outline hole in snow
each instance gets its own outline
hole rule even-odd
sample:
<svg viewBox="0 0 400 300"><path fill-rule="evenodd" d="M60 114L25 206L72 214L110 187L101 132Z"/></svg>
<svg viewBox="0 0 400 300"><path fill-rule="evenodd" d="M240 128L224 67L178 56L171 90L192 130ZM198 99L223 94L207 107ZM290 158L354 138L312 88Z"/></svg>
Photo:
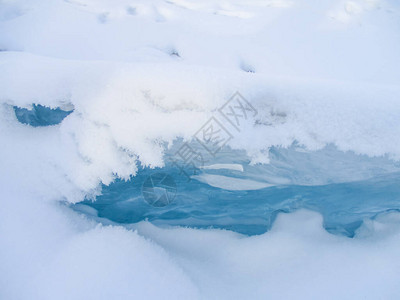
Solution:
<svg viewBox="0 0 400 300"><path fill-rule="evenodd" d="M157 225L188 226L198 228L218 228L231 230L248 235L261 234L270 229L278 212L291 212L301 209L317 211L323 216L325 229L332 233L352 237L364 221L393 210L400 210L400 166L385 158L371 158L341 151L329 146L320 151L304 152L294 147L289 149L274 148L270 150L270 165L250 165L247 157L243 152L226 149L221 152L218 161L199 166L193 175L192 165L182 166L167 161L166 166L160 169L140 168L136 176L127 181L117 180L107 186L103 184L101 195L97 196L95 201L88 199L72 207L84 213L86 209L96 210L94 216L107 219L119 223L134 223L147 220ZM151 201L146 200L149 196Z"/></svg>
<svg viewBox="0 0 400 300"><path fill-rule="evenodd" d="M55 108L55 109L38 104L33 104L32 109L22 108L15 106L13 107L15 112L16 117L20 123L27 124L34 127L55 125L61 123L63 119L73 112L73 108L70 110L64 110L60 108Z"/></svg>

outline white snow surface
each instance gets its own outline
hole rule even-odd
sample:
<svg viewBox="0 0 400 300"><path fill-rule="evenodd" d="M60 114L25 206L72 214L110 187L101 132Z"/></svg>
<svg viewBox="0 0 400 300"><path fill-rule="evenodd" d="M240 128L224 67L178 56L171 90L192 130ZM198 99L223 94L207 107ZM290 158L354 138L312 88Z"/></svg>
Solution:
<svg viewBox="0 0 400 300"><path fill-rule="evenodd" d="M365 223L353 239L331 235L323 229L321 216L308 210L279 216L271 231L259 236L248 237L224 230L199 230L184 228L159 228L145 222L125 227L102 220L95 221L70 210L64 203L77 203L85 197L98 194L101 183L108 184L117 178L127 179L136 173L138 163L152 167L163 166L165 148L178 138L188 140L237 90L258 110L257 125L244 127L228 144L232 149L245 149L252 163L268 163L268 150L271 146L288 147L295 142L308 151L319 150L332 143L340 150L371 156L385 156L397 162L400 158L400 5L395 1L365 0L342 1L236 0L223 1L211 0L102 0L38 1L2 0L0 4L0 199L0 299L322 299L396 299L400 297L400 214L393 213ZM29 107L34 104L75 109L60 125L36 128L17 122L12 106Z"/></svg>

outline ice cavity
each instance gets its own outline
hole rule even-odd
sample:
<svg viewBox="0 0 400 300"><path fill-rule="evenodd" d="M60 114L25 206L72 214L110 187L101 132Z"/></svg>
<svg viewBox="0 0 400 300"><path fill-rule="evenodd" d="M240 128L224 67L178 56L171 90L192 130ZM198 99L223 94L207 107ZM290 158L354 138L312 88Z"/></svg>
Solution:
<svg viewBox="0 0 400 300"><path fill-rule="evenodd" d="M293 212L302 208L316 211L322 214L324 228L333 233L352 237L365 220L370 220L383 213L400 209L399 195L400 165L385 157L374 158L341 151L331 145L317 151L306 151L297 145L287 148L271 148L269 164L251 165L249 158L244 152L225 148L214 158L216 163L199 169L199 173L189 178L183 175L194 171L189 167L183 170L170 163L160 169L139 168L138 173L129 181L117 181L107 186L103 185L101 193L94 202L90 199L76 205L75 209L91 216L125 224L148 220L160 226L171 225L188 226L198 228L223 228L249 235L260 234L270 230L277 214L281 212ZM173 202L161 207L154 207L145 201L141 192L143 184L150 177L161 173L168 174L177 182ZM173 153L177 144L166 153L167 157Z"/></svg>
<svg viewBox="0 0 400 300"><path fill-rule="evenodd" d="M33 127L55 125L61 123L63 119L73 112L73 104L67 104L60 107L54 108L50 108L45 106L39 105L34 104L31 109L21 108L17 106L13 107L17 118L19 122L33 126Z"/></svg>

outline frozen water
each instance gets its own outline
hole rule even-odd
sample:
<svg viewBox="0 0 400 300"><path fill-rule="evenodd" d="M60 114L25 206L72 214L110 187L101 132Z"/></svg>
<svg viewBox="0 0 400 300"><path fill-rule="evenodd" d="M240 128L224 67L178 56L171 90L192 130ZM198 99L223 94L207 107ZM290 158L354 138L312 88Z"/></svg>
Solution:
<svg viewBox="0 0 400 300"><path fill-rule="evenodd" d="M308 153L299 152L293 147L288 150L273 149L270 163L265 166L248 166L248 158L240 156L240 152L231 153L229 158L224 157L229 151L223 152L220 160L229 159L242 163L233 166L242 166L243 170L239 168L220 168L225 164L215 164L213 168L202 167L203 171L197 175L192 175L190 181L177 166L170 164L160 170L145 168L140 169L135 177L128 181L119 180L107 186L103 186L101 195L94 201L89 199L74 206L78 210L83 210L82 205L88 205L96 209L95 215L101 218L106 218L118 223L135 223L146 219L157 225L176 225L200 228L220 228L232 230L248 235L261 234L270 229L277 214L284 212L288 213L301 209L307 209L319 212L324 218L324 227L330 232L353 237L357 229L362 225L364 220L370 220L383 213L400 210L400 165L388 159L362 157L349 153L345 154L332 147L320 151ZM173 184L174 190L174 201L161 201L161 206L145 200L149 193L148 186L149 180L160 173L164 179L168 174L170 183L160 191L165 194ZM157 192L152 189L151 194Z"/></svg>
<svg viewBox="0 0 400 300"><path fill-rule="evenodd" d="M40 105L33 105L31 110L14 106L14 110L18 121L24 124L28 124L35 127L38 126L44 126L55 125L61 123L64 118L69 115L73 111L66 111L59 108L53 109Z"/></svg>
<svg viewBox="0 0 400 300"><path fill-rule="evenodd" d="M396 1L374 0L299 1L133 0L14 0L0 2L0 272L0 299L7 299L320 299L399 299L400 268L399 165L400 155L400 72L399 5ZM194 141L194 137L209 120L218 120L230 138L214 157L209 156L190 180L169 159L181 144ZM220 110L237 90L257 112L239 127L221 117ZM142 196L143 182L157 172L171 176L177 187L164 194L167 182L147 184L151 203L161 203L160 207L152 207Z"/></svg>

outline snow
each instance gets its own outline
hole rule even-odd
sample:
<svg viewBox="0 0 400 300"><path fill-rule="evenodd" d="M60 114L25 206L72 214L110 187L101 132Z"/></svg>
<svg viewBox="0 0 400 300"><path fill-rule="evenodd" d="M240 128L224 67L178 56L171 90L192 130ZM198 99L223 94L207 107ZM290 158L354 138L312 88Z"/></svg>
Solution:
<svg viewBox="0 0 400 300"><path fill-rule="evenodd" d="M239 164L211 164L213 165L209 165L201 167L201 168L206 169L212 169L216 170L221 169L234 170L242 172L244 171L243 166Z"/></svg>
<svg viewBox="0 0 400 300"><path fill-rule="evenodd" d="M231 149L245 150L252 164L271 162L268 151L272 146L287 148L296 143L305 151L315 152L331 145L356 155L389 159L396 163L400 158L400 72L399 5L394 1L296 1L136 0L12 1L0 1L0 202L0 299L118 299L145 298L158 299L329 298L355 299L398 298L400 221L396 212L374 220L367 220L354 239L331 235L323 229L321 215L307 211L279 215L271 231L259 236L248 237L224 230L156 227L148 222L124 226L69 210L68 205L99 194L101 183L109 184L117 178L128 179L135 175L139 166L163 167L165 153L179 137L188 142L201 126L238 90L258 111L253 123L245 124L238 133L232 129ZM18 122L13 107L32 108L33 104L75 111L56 126L34 127ZM231 168L239 171L239 165L208 165L207 169ZM354 171L346 180L360 176ZM383 165L384 172L392 167Z"/></svg>
<svg viewBox="0 0 400 300"><path fill-rule="evenodd" d="M228 190L253 190L262 189L267 187L274 186L265 182L253 181L255 180L240 179L232 177L219 175L205 174L199 175L192 175L191 178L209 184L210 186L222 188Z"/></svg>

